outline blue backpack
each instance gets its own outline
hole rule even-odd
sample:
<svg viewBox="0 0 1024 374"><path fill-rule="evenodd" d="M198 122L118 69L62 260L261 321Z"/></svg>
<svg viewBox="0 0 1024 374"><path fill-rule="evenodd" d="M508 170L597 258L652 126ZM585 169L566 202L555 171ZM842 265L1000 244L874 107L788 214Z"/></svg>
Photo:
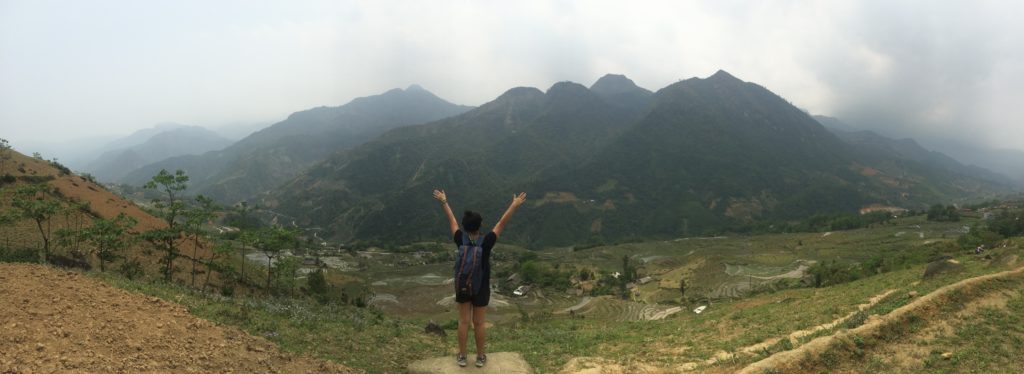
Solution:
<svg viewBox="0 0 1024 374"><path fill-rule="evenodd" d="M459 246L456 256L456 260L454 266L454 282L456 294L464 297L476 295L480 291L480 287L483 281L483 243L486 235L481 235L478 239L479 243L473 243L467 233L463 233L463 244Z"/></svg>

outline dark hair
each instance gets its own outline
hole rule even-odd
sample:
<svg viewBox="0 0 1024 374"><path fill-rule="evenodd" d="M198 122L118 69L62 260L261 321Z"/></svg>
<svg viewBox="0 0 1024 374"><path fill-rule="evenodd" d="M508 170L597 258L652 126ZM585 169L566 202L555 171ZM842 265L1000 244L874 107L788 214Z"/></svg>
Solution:
<svg viewBox="0 0 1024 374"><path fill-rule="evenodd" d="M482 217L479 213L467 210L463 214L462 223L463 229L467 232L475 232L479 230L482 223Z"/></svg>

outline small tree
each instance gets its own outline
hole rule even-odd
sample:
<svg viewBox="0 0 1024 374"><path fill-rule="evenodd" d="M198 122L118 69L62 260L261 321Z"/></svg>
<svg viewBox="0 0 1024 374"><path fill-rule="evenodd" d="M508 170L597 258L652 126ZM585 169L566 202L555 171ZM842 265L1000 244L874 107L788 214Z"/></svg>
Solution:
<svg viewBox="0 0 1024 374"><path fill-rule="evenodd" d="M112 219L95 219L92 226L83 230L83 237L85 241L91 244L95 247L95 254L99 260L101 272L105 272L105 263L113 261L120 257L120 254L134 243L136 238L134 233L129 230L138 222L135 218L128 216L123 213L119 213L118 216Z"/></svg>
<svg viewBox="0 0 1024 374"><path fill-rule="evenodd" d="M294 230L276 227L257 230L255 246L257 250L261 251L267 258L267 268L268 270L266 284L266 288L269 292L271 289L275 259L277 259L285 248L294 243L297 234Z"/></svg>
<svg viewBox="0 0 1024 374"><path fill-rule="evenodd" d="M622 260L622 268L623 266L622 274L620 279L622 279L624 283L631 282L635 279L636 271L634 267L631 263L628 255L623 255Z"/></svg>
<svg viewBox="0 0 1024 374"><path fill-rule="evenodd" d="M209 285L211 275L214 269L222 274L222 281L225 277L225 274L233 274L233 270L230 264L221 264L216 260L229 256L234 250L230 242L226 241L218 241L213 247L210 258L206 261L207 273L203 288L205 291Z"/></svg>
<svg viewBox="0 0 1024 374"><path fill-rule="evenodd" d="M179 194L186 189L189 178L182 169L177 170L173 175L163 169L146 184L143 188L159 190L165 194L165 199L153 199L154 207L161 210L163 218L167 224L167 228L154 229L143 234L145 238L161 247L166 254L161 261L164 266L163 273L166 281L170 281L174 270L173 263L178 254L175 241L180 237L180 230L177 226L177 220L181 215L186 206L180 199Z"/></svg>
<svg viewBox="0 0 1024 374"><path fill-rule="evenodd" d="M196 266L199 261L198 256L199 239L203 234L202 225L215 217L214 213L217 207L213 200L202 195L195 197L195 205L184 213L186 217L186 229L193 237L193 254L191 259L192 263L191 278L191 286L195 287Z"/></svg>
<svg viewBox="0 0 1024 374"><path fill-rule="evenodd" d="M239 249L241 255L240 272L239 279L245 284L245 267L247 260L246 254L249 247L255 247L260 239L260 230L249 230L247 231L242 231L239 240L240 244Z"/></svg>
<svg viewBox="0 0 1024 374"><path fill-rule="evenodd" d="M296 274L301 265L300 259L296 257L284 257L277 260L274 265L274 272L278 289L290 294L294 291Z"/></svg>
<svg viewBox="0 0 1024 374"><path fill-rule="evenodd" d="M248 203L243 201L235 205L231 213L225 217L225 223L240 229L253 229L261 227L262 225L257 217L256 217L251 213L259 207L249 205Z"/></svg>
<svg viewBox="0 0 1024 374"><path fill-rule="evenodd" d="M175 227L177 218L181 215L185 207L184 203L180 200L180 194L187 189L187 184L189 178L184 171L179 169L173 175L163 169L160 172L144 185L144 189L152 189L159 190L166 195L166 199L153 199L154 207L163 211L163 218L169 227Z"/></svg>
<svg viewBox="0 0 1024 374"><path fill-rule="evenodd" d="M49 254L51 235L50 225L51 221L51 217L59 212L61 207L60 202L52 197L52 190L50 186L46 184L31 184L18 187L15 192L12 202L12 207L16 215L21 218L31 219L35 222L44 243L42 250L39 254L39 263L45 263Z"/></svg>
<svg viewBox="0 0 1024 374"><path fill-rule="evenodd" d="M12 147L6 139L0 138L0 174L4 174L6 171L6 164L12 157L11 151Z"/></svg>
<svg viewBox="0 0 1024 374"><path fill-rule="evenodd" d="M170 282L174 273L178 270L173 266L173 262L179 255L175 242L180 238L180 232L175 229L165 228L147 230L141 234L141 238L152 244L158 248L164 253L159 261L162 267L161 272L165 281Z"/></svg>
<svg viewBox="0 0 1024 374"><path fill-rule="evenodd" d="M0 211L0 226L6 226L12 224L17 221L18 217L16 212L11 212L6 210L4 211ZM10 239L9 237L5 235L5 247L9 247L9 243ZM0 189L0 195L5 191L2 189Z"/></svg>
<svg viewBox="0 0 1024 374"><path fill-rule="evenodd" d="M326 297L329 291L329 286L322 268L318 268L307 276L307 292L319 302L324 304L326 301Z"/></svg>
<svg viewBox="0 0 1024 374"><path fill-rule="evenodd" d="M56 231L59 244L69 249L73 256L77 257L81 257L80 244L84 239L83 234L83 223L85 217L90 211L90 206L89 202L81 203L70 201L60 211L64 217L66 227Z"/></svg>

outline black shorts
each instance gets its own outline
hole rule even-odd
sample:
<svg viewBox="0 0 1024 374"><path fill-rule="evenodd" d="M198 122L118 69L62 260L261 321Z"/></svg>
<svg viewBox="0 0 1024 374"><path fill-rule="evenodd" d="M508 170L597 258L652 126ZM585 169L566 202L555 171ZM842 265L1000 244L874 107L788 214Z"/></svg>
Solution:
<svg viewBox="0 0 1024 374"><path fill-rule="evenodd" d="M471 302L473 306L478 307L483 307L489 305L490 293L489 286L488 288L483 288L476 294L472 296L467 297L457 294L456 295L455 301L460 304L462 303Z"/></svg>

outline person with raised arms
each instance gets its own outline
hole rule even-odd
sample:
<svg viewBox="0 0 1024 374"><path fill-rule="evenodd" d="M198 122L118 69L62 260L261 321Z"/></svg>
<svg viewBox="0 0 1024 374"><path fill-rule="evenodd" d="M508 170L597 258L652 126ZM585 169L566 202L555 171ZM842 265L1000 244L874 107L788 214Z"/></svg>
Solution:
<svg viewBox="0 0 1024 374"><path fill-rule="evenodd" d="M490 297L490 259L492 250L497 240L501 235L507 222L517 209L526 199L525 191L514 195L508 208L489 233L482 233L480 229L483 220L480 213L468 210L464 211L461 230L449 204L444 190L433 190L433 197L440 201L448 220L450 232L458 250L454 267L455 300L458 306L459 313L458 336L459 352L456 358L459 366L465 367L467 363L466 356L469 324L472 320L477 354L475 365L482 368L486 363L486 354L485 349L486 335L485 322L486 310Z"/></svg>

